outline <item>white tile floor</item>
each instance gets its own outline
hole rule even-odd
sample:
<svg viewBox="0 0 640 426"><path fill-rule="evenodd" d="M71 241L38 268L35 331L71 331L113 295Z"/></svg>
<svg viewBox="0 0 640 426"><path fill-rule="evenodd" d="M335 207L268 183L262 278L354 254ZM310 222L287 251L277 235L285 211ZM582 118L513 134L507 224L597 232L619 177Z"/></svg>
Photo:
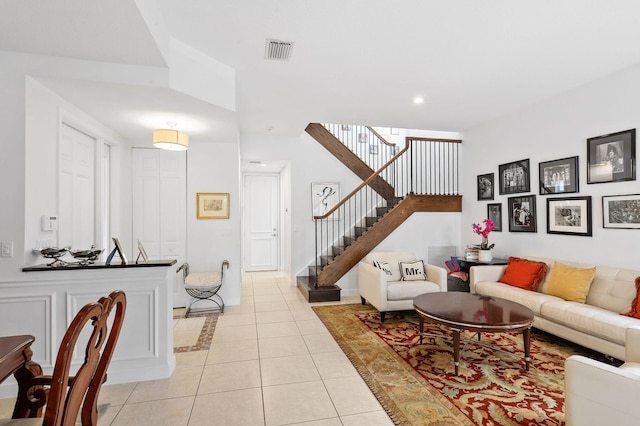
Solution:
<svg viewBox="0 0 640 426"><path fill-rule="evenodd" d="M177 367L172 377L164 380L117 385L105 385L100 396L100 404L109 403L109 407L99 425L190 425L315 425L322 426L345 425L393 425L391 421L332 337L296 288L279 272L244 273L242 285L242 301L240 306L227 306L224 314L219 317L210 350L177 353ZM195 344L204 320L198 317L173 321L176 346ZM0 400L0 418L10 417L13 400ZM342 303L359 303L359 297L343 298Z"/></svg>

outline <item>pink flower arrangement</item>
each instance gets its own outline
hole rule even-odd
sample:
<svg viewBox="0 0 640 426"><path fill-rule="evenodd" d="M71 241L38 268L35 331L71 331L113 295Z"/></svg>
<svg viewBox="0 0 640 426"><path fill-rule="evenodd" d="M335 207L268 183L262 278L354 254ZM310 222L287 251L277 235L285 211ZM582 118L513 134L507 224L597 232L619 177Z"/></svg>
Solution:
<svg viewBox="0 0 640 426"><path fill-rule="evenodd" d="M491 219L486 219L482 222L484 223L484 228L479 224L473 224L472 228L475 233L482 236L483 238L482 244L480 245L480 249L485 250L489 250L493 248L495 244L488 245L488 236L491 231L495 229L495 224Z"/></svg>

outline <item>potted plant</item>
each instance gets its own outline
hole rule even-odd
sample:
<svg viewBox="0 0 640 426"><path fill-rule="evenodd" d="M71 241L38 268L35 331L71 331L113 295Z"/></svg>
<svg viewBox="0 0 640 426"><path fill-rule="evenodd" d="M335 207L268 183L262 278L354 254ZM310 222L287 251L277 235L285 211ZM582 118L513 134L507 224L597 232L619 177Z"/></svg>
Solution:
<svg viewBox="0 0 640 426"><path fill-rule="evenodd" d="M482 236L482 241L478 248L478 261L492 261L492 254L491 250L496 244L489 244L488 240L488 236L495 228L495 224L491 219L486 219L483 221L484 227L479 224L473 224L472 228L475 233Z"/></svg>

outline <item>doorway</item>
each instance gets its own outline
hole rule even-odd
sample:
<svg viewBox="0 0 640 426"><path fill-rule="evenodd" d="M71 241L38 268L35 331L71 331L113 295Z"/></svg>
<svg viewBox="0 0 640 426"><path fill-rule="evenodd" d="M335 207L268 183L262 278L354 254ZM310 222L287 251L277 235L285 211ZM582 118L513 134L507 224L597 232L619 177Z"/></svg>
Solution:
<svg viewBox="0 0 640 426"><path fill-rule="evenodd" d="M282 240L281 235L280 205L281 201L280 190L280 175L276 173L245 173L243 182L244 206L243 222L244 236L244 254L243 258L245 271L251 272L262 271L275 271L280 269L281 245Z"/></svg>

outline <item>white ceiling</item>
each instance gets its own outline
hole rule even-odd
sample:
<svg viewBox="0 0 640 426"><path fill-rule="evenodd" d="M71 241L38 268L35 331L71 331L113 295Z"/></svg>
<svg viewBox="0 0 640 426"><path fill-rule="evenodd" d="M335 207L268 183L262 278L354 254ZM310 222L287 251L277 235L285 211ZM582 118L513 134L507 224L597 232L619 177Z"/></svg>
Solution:
<svg viewBox="0 0 640 426"><path fill-rule="evenodd" d="M174 38L236 69L237 87L237 115L207 103L164 89L151 89L49 79L44 83L128 138L149 134L135 114L154 112L181 113L202 124L204 134L232 133L237 125L244 132L299 134L309 122L330 122L434 130L463 131L640 62L640 2L633 0L589 1L585 0L542 0L531 2L508 0L405 0L393 2L386 0L158 0L156 9L153 0L50 0L3 0L0 18L0 49L106 62L162 67L166 65L156 41L160 26ZM267 61L263 57L267 37L295 42L290 61ZM420 106L410 101L419 94L427 100Z"/></svg>

